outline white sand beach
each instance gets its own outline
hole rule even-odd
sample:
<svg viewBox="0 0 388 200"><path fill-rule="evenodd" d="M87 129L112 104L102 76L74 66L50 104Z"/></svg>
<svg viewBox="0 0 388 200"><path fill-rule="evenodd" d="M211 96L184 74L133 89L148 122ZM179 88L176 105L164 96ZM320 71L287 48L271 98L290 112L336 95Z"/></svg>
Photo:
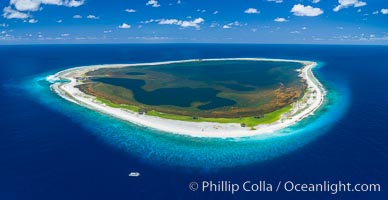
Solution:
<svg viewBox="0 0 388 200"><path fill-rule="evenodd" d="M145 65L155 65L198 61L200 60L188 60L134 64L124 64L98 65L79 67L68 69L47 77L48 81L52 82L51 89L64 98L72 102L109 115L141 126L145 126L151 128L170 133L186 135L194 137L206 137L227 138L246 137L273 132L284 128L294 124L306 117L312 114L322 105L324 97L326 93L321 83L316 78L312 72L312 68L317 66L317 62L295 60L256 58L229 58L225 59L201 59L200 61L244 60L257 61L295 62L305 64L300 72L300 76L305 79L308 86L308 90L301 99L294 103L292 109L288 112L282 115L280 120L270 124L259 125L254 128L257 130L251 130L250 127L243 127L239 124L229 123L197 122L192 122L173 120L141 114L126 109L110 107L96 100L96 97L84 93L79 90L75 86L82 84L82 78L88 72L103 68L118 68ZM69 80L67 81L58 81L60 80Z"/></svg>

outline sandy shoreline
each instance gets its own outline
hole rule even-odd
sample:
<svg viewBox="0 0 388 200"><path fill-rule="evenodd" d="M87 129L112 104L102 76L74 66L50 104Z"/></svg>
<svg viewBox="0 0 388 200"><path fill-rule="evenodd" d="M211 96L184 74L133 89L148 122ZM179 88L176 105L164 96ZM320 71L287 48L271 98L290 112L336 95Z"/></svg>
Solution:
<svg viewBox="0 0 388 200"><path fill-rule="evenodd" d="M115 108L109 107L98 101L93 96L85 94L75 87L83 82L76 78L83 77L85 73L102 68L118 68L143 65L154 65L189 62L198 61L200 60L191 60L174 61L134 64L97 65L80 67L73 68L58 72L57 74L47 77L47 80L53 83L50 88L62 97L72 102L112 116L132 123L166 132L191 136L196 137L215 137L220 138L247 137L266 133L270 133L284 128L294 124L306 117L310 115L322 105L325 94L326 93L321 83L317 80L312 72L312 68L316 66L317 62L295 60L277 59L253 58L228 58L226 59L201 59L201 61L243 60L260 61L294 62L303 63L304 65L300 72L302 78L306 80L309 90L299 101L294 103L292 110L282 115L281 119L274 123L255 126L256 130L252 130L248 127L241 127L240 124L230 124L207 122L191 122L166 119L153 116L141 115L135 112L119 108ZM69 80L65 82L59 80Z"/></svg>

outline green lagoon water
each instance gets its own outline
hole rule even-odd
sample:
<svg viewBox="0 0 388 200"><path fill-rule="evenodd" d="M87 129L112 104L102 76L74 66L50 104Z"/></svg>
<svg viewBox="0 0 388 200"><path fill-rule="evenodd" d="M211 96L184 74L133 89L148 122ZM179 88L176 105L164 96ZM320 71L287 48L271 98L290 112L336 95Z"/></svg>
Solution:
<svg viewBox="0 0 388 200"><path fill-rule="evenodd" d="M291 89L283 93L291 93L296 92L303 93L304 87L303 83L298 75L297 69L302 68L302 63L294 62L276 61L224 60L210 61L208 60L200 61L193 61L152 65L142 65L123 68L104 68L93 72L89 72L88 75L92 76L91 81L120 88L114 92L108 92L112 89L101 88L96 90L97 94L101 91L105 91L104 96L112 96L111 101L115 101L119 103L141 105L146 106L154 106L150 108L154 110L156 106L169 106L170 110L185 109L190 111L190 114L200 114L200 112L209 110L226 112L229 109L237 108L242 109L264 107L278 99L274 91L280 88ZM291 103L299 97L292 96L290 97L284 97L279 101L287 101L287 104ZM271 112L283 106L272 106L273 108L256 113L261 114Z"/></svg>

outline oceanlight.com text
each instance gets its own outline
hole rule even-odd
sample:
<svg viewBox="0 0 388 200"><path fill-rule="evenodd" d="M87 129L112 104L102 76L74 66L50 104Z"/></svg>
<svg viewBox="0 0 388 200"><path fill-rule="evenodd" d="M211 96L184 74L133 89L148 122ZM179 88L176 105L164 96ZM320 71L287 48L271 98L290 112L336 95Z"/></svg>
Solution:
<svg viewBox="0 0 388 200"><path fill-rule="evenodd" d="M377 183L355 183L353 184L349 182L339 181L336 182L324 181L317 183L303 183L291 181L290 180L284 181L279 181L275 183L263 180L255 181L246 180L245 182L237 183L229 181L217 181L207 180L209 181L190 182L188 186L191 191L210 192L228 192L232 194L239 192L326 192L335 195L339 193L346 192L381 192L381 185Z"/></svg>

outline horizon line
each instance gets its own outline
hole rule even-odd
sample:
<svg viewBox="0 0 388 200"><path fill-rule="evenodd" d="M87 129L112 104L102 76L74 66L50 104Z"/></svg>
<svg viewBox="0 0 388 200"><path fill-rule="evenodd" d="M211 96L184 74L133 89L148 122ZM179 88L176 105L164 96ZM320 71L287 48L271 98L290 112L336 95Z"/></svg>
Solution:
<svg viewBox="0 0 388 200"><path fill-rule="evenodd" d="M6 43L0 44L0 46L17 46L50 45L103 45L170 45L174 44L179 45L207 45L205 44L214 45L310 45L315 46L313 45L320 46L388 46L388 44L381 43L377 44L371 43L248 43L242 42L237 43L233 42L229 43L213 42L140 42L128 43L124 42L124 43L113 42L111 43Z"/></svg>

